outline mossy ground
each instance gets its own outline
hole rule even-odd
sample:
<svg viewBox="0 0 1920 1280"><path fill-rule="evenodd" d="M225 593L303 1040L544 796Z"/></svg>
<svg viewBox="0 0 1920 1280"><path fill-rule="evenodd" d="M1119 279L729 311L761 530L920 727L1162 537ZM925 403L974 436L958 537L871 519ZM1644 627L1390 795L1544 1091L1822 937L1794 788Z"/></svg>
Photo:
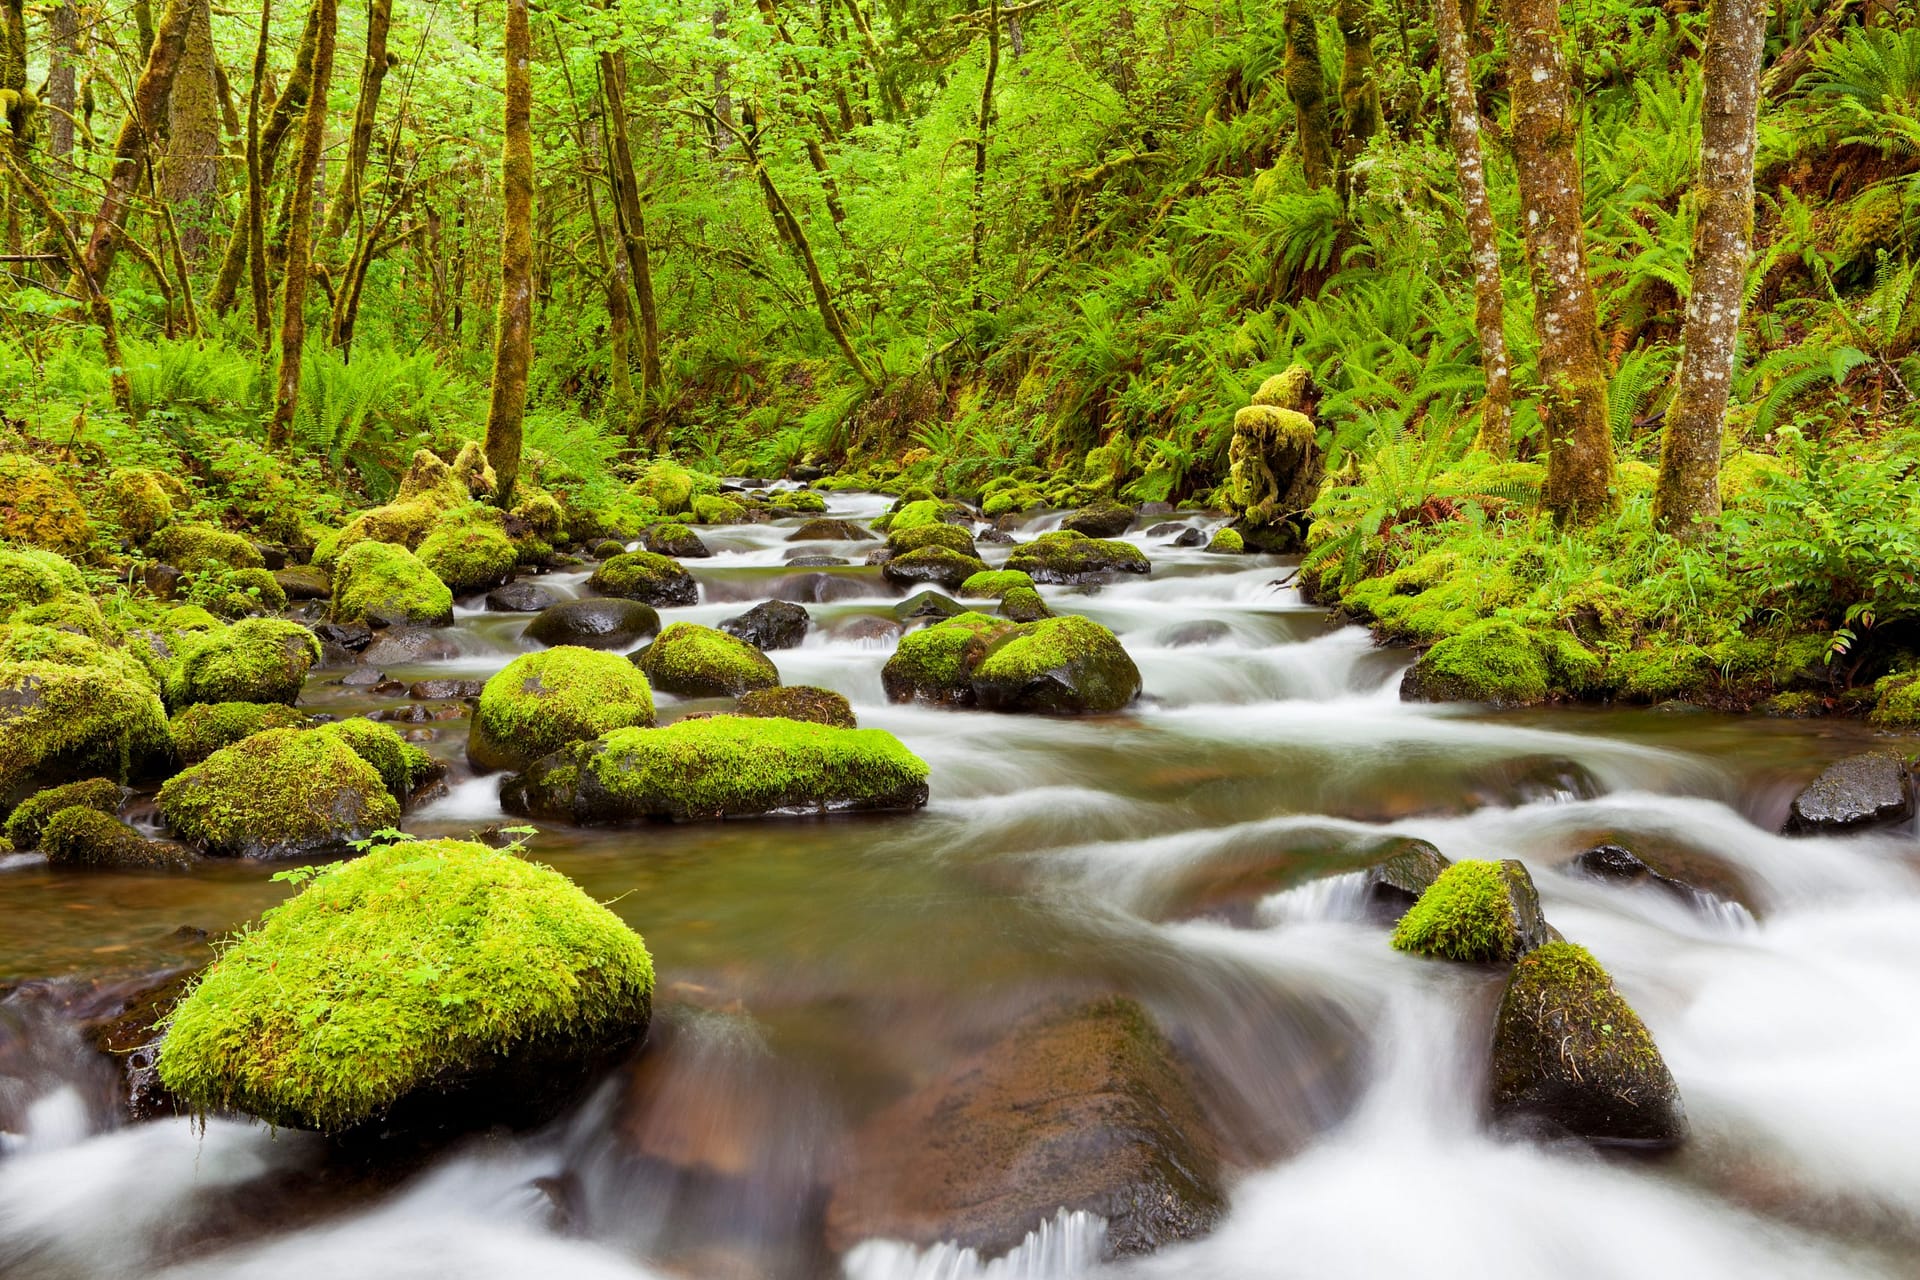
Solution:
<svg viewBox="0 0 1920 1280"><path fill-rule="evenodd" d="M716 629L683 622L668 626L635 660L655 688L683 696L738 696L751 690L772 687L780 683L779 673L772 660L751 644Z"/></svg>
<svg viewBox="0 0 1920 1280"><path fill-rule="evenodd" d="M641 938L558 872L476 843L437 840L393 844L326 871L228 947L170 1017L159 1061L160 1078L177 1097L202 1115L239 1110L285 1125L339 1132L376 1119L417 1089L444 1085L532 1043L558 1039L590 1049L636 1038L650 1018L654 966Z"/></svg>
<svg viewBox="0 0 1920 1280"><path fill-rule="evenodd" d="M596 737L615 728L653 725L656 710L647 677L622 655L575 646L560 646L514 659L484 685L474 715L469 751L477 765L487 768L519 768L571 742Z"/></svg>
<svg viewBox="0 0 1920 1280"><path fill-rule="evenodd" d="M1401 919L1392 936L1392 945L1401 951L1465 962L1486 962L1512 957L1518 929L1507 883L1497 862L1463 859L1446 868Z"/></svg>

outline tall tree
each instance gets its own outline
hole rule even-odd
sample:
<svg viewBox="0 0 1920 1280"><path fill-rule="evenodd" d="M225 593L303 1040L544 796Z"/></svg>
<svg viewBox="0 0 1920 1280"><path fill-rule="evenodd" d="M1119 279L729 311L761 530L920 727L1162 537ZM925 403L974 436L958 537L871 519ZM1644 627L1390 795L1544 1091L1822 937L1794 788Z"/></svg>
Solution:
<svg viewBox="0 0 1920 1280"><path fill-rule="evenodd" d="M532 349L532 213L534 172L531 130L530 29L527 0L506 0L504 137L502 165L503 213L498 311L490 404L485 433L485 453L495 473L497 502L510 507L520 464L527 385Z"/></svg>
<svg viewBox="0 0 1920 1280"><path fill-rule="evenodd" d="M389 67L388 42L391 26L392 0L369 0L366 43L347 161L336 197L329 207L322 239L330 242L341 235L361 206L364 175L369 156L384 80Z"/></svg>
<svg viewBox="0 0 1920 1280"><path fill-rule="evenodd" d="M1577 521L1593 518L1613 506L1614 461L1607 403L1607 378L1599 339L1595 298L1587 268L1584 242L1582 178L1575 147L1577 126L1564 50L1566 42L1556 0L1511 0L1505 10L1509 31L1513 145L1534 294L1543 416L1549 440L1545 505L1559 519Z"/></svg>
<svg viewBox="0 0 1920 1280"><path fill-rule="evenodd" d="M1342 177L1345 182L1353 162L1382 127L1383 117L1370 29L1361 0L1339 0L1336 10L1336 20L1343 39L1343 58L1339 85Z"/></svg>
<svg viewBox="0 0 1920 1280"><path fill-rule="evenodd" d="M311 92L306 105L299 152L293 173L286 257L283 272L281 334L275 405L269 426L269 445L282 447L290 436L298 395L305 335L305 307L311 260L311 229L315 179L326 132L328 99L334 58L337 24L337 0L314 0L317 17Z"/></svg>
<svg viewBox="0 0 1920 1280"><path fill-rule="evenodd" d="M1697 209L1691 285L1682 332L1683 353L1675 398L1667 415L1654 509L1657 526L1685 539L1697 539L1719 514L1720 443L1725 421L1751 247L1754 210L1754 168L1760 72L1767 24L1766 0L1714 0L1703 61L1704 106L1700 171L1694 194Z"/></svg>
<svg viewBox="0 0 1920 1280"><path fill-rule="evenodd" d="M262 352L267 350L271 327L271 295L265 262L265 178L263 166L260 112L268 63L272 0L261 0L261 14L252 66L247 109L245 145L247 180L244 228L236 227L230 245L242 245L244 259L250 263L250 281L256 336ZM228 287L231 299L232 283Z"/></svg>
<svg viewBox="0 0 1920 1280"><path fill-rule="evenodd" d="M147 61L134 90L128 114L119 131L103 197L84 253L84 268L103 295L119 243L127 236L125 224L136 188L149 157L149 146L165 123L173 83L179 69L196 0L169 0L157 32L152 35Z"/></svg>
<svg viewBox="0 0 1920 1280"><path fill-rule="evenodd" d="M984 206L990 132L993 116L995 82L1000 58L1000 33L1001 21L999 0L989 0L986 67L974 140L974 169L970 208L971 226L970 280L973 309L977 311L984 308L982 281L985 234Z"/></svg>
<svg viewBox="0 0 1920 1280"><path fill-rule="evenodd" d="M179 228L182 252L196 265L204 255L209 237L222 153L221 115L209 0L190 0L189 20L179 66L167 104L165 162L160 191Z"/></svg>
<svg viewBox="0 0 1920 1280"><path fill-rule="evenodd" d="M1304 0L1287 0L1284 19L1286 42L1283 69L1286 90L1296 112L1296 130L1304 174L1309 188L1323 188L1332 180L1333 154L1330 110L1326 100L1326 74L1320 53L1318 30L1312 10Z"/></svg>
<svg viewBox="0 0 1920 1280"><path fill-rule="evenodd" d="M600 82L603 113L602 131L609 154L609 168L617 224L628 260L640 323L643 399L657 393L662 377L659 353L659 332L648 239L629 134L624 88L624 69L613 50L600 51Z"/></svg>
<svg viewBox="0 0 1920 1280"><path fill-rule="evenodd" d="M74 115L77 105L75 62L79 32L78 13L71 0L62 0L49 10L50 61L47 85L47 104L50 109L48 136L48 152L57 161L70 159L74 141Z"/></svg>

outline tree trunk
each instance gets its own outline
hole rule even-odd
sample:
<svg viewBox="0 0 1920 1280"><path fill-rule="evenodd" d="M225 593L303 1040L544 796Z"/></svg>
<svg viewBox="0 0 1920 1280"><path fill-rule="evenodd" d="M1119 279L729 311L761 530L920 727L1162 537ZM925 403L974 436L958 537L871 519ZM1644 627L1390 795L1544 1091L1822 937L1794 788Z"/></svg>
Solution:
<svg viewBox="0 0 1920 1280"><path fill-rule="evenodd" d="M318 15L311 87L304 115L300 146L292 178L291 205L283 280L281 334L276 400L269 428L269 447L282 448L289 439L298 397L305 332L305 305L311 257L311 227L315 180L327 125L327 106L334 56L337 20L337 0L313 0Z"/></svg>
<svg viewBox="0 0 1920 1280"><path fill-rule="evenodd" d="M392 0L369 0L366 48L359 83L359 91L346 170L342 177L339 193L328 212L322 239L331 242L340 237L360 207L364 174L370 151L384 79L388 69L388 40L391 24Z"/></svg>
<svg viewBox="0 0 1920 1280"><path fill-rule="evenodd" d="M168 102L165 159L159 190L172 212L184 256L196 266L204 256L209 238L222 149L221 126L209 0L186 0L190 7L186 38Z"/></svg>
<svg viewBox="0 0 1920 1280"><path fill-rule="evenodd" d="M1612 508L1614 464L1607 405L1607 384L1597 326L1596 303L1585 261L1582 178L1575 151L1576 129L1557 0L1509 0L1506 10L1511 52L1512 139L1534 290L1543 417L1548 433L1548 469L1545 504L1561 520L1583 521Z"/></svg>
<svg viewBox="0 0 1920 1280"><path fill-rule="evenodd" d="M1464 208L1474 282L1476 327L1486 386L1476 447L1503 461L1511 454L1511 394L1509 357L1504 336L1502 271L1498 237L1490 204L1480 141L1480 122L1458 0L1435 0L1435 25L1438 49L1449 105L1449 124L1455 171Z"/></svg>
<svg viewBox="0 0 1920 1280"><path fill-rule="evenodd" d="M1361 0L1339 0L1336 12L1338 25L1343 38L1343 57L1340 84L1342 142L1341 146L1343 181L1367 143L1382 128L1383 118L1370 32Z"/></svg>
<svg viewBox="0 0 1920 1280"><path fill-rule="evenodd" d="M1313 15L1305 0L1288 0L1284 22L1286 41L1283 67L1285 87L1296 112L1296 126L1303 171L1309 188L1323 188L1331 181L1333 165L1330 114L1325 95L1325 73L1319 49L1318 32Z"/></svg>
<svg viewBox="0 0 1920 1280"><path fill-rule="evenodd" d="M1000 56L1000 0L989 0L988 42L986 67L976 128L973 183L971 202L971 243L970 276L973 310L985 309L981 281L986 233L984 207L988 159L989 133L993 118L993 97Z"/></svg>
<svg viewBox="0 0 1920 1280"><path fill-rule="evenodd" d="M610 154L610 166L617 218L632 275L640 324L644 398L657 392L662 381L657 313L647 237L627 125L623 73L612 51L601 51L600 65L604 115L603 128Z"/></svg>
<svg viewBox="0 0 1920 1280"><path fill-rule="evenodd" d="M47 94L50 111L48 139L48 151L55 160L64 161L70 158L74 141L74 114L77 108L76 79L74 64L78 34L78 14L70 0L64 0L49 11L50 43L50 65Z"/></svg>
<svg viewBox="0 0 1920 1280"><path fill-rule="evenodd" d="M1667 415L1654 511L1657 526L1684 539L1697 539L1720 513L1718 478L1720 452L1751 245L1754 210L1754 167L1760 70L1765 42L1767 0L1714 0L1704 55L1704 115L1691 288L1682 332L1683 351L1675 399Z"/></svg>
<svg viewBox="0 0 1920 1280"><path fill-rule="evenodd" d="M149 141L166 117L170 95L186 44L188 27L195 10L195 0L169 0L158 32L152 40L151 51L132 98L132 108L120 130L104 194L85 253L85 268L97 288L104 294L120 236L145 162Z"/></svg>
<svg viewBox="0 0 1920 1280"><path fill-rule="evenodd" d="M244 231L237 227L229 244L242 244L247 262L251 264L250 286L256 335L262 353L267 352L271 331L271 295L265 263L265 176L261 151L260 110L268 62L272 0L262 0L258 38L252 64L246 124L247 199Z"/></svg>
<svg viewBox="0 0 1920 1280"><path fill-rule="evenodd" d="M504 207L500 261L500 284L490 407L486 425L485 452L495 474L497 503L510 508L520 463L524 413L532 345L532 213L534 170L531 130L530 39L528 0L506 0L505 73L506 83L502 177Z"/></svg>

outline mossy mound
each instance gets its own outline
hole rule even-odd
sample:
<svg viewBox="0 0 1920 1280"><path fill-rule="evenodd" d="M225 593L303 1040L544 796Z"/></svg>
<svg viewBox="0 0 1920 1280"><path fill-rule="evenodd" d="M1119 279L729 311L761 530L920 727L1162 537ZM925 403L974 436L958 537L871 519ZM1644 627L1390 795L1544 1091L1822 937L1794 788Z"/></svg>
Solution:
<svg viewBox="0 0 1920 1280"><path fill-rule="evenodd" d="M1074 511L1061 520L1061 528L1078 532L1090 538L1114 538L1128 531L1135 521L1135 513L1131 507L1113 500L1104 500ZM1109 487L1114 479L1109 472L1097 476L1089 475L1089 481L1102 481ZM1095 459L1089 455L1089 466L1094 465Z"/></svg>
<svg viewBox="0 0 1920 1280"><path fill-rule="evenodd" d="M474 504L441 517L417 549L417 559L456 595L476 593L504 582L517 563L518 553L512 540L506 534L498 511Z"/></svg>
<svg viewBox="0 0 1920 1280"><path fill-rule="evenodd" d="M947 522L950 512L947 504L929 497L903 502L886 518L889 537L917 527L934 525Z"/></svg>
<svg viewBox="0 0 1920 1280"><path fill-rule="evenodd" d="M103 646L117 646L123 638L120 629L108 621L93 598L82 594L66 593L46 602L21 609L14 616L14 621L20 625L44 627L86 637Z"/></svg>
<svg viewBox="0 0 1920 1280"><path fill-rule="evenodd" d="M927 766L888 732L727 715L682 721L662 729L624 728L547 756L502 786L502 804L512 812L588 825L654 819L686 820L918 807L927 801Z"/></svg>
<svg viewBox="0 0 1920 1280"><path fill-rule="evenodd" d="M314 732L331 736L341 741L375 769L388 792L403 804L421 787L441 773L441 766L424 751L406 741L390 726L362 717L350 717L339 721L319 726Z"/></svg>
<svg viewBox="0 0 1920 1280"><path fill-rule="evenodd" d="M960 584L958 591L960 595L971 598L983 598L1002 599L1008 591L1018 588L1031 589L1036 585L1030 575L1018 570L987 570L973 575Z"/></svg>
<svg viewBox="0 0 1920 1280"><path fill-rule="evenodd" d="M1540 911L1537 893L1524 866L1516 861L1462 860L1449 865L1401 918L1390 940L1397 950L1463 962L1511 961L1544 943L1551 936Z"/></svg>
<svg viewBox="0 0 1920 1280"><path fill-rule="evenodd" d="M166 782L158 796L159 813L173 833L211 855L268 858L320 856L345 852L351 844L397 822L401 809L376 770L341 737L318 730L269 729L222 749Z"/></svg>
<svg viewBox="0 0 1920 1280"><path fill-rule="evenodd" d="M90 778L41 790L22 801L9 817L4 827L5 835L16 850L31 851L38 847L45 826L54 815L69 808L87 809L111 816L116 814L129 794L129 790L110 778Z"/></svg>
<svg viewBox="0 0 1920 1280"><path fill-rule="evenodd" d="M418 548L445 514L492 496L497 481L478 444L468 441L450 464L426 449L417 450L392 502L359 514L342 529L317 541L311 561L319 568L331 574L346 551L364 541L382 542L411 549Z"/></svg>
<svg viewBox="0 0 1920 1280"><path fill-rule="evenodd" d="M468 756L476 767L489 770L518 770L569 743L592 738L616 728L653 725L655 709L648 680L626 657L579 646L561 646L517 658L486 682L476 707L468 741Z"/></svg>
<svg viewBox="0 0 1920 1280"><path fill-rule="evenodd" d="M1055 616L1036 590L1030 587L1016 587L1009 590L1001 597L1000 610L1001 616L1016 624L1040 621Z"/></svg>
<svg viewBox="0 0 1920 1280"><path fill-rule="evenodd" d="M170 706L183 707L194 703L267 702L291 703L297 698L307 674L322 652L316 635L299 624L282 619L256 618L243 620L220 630L200 634L185 648L167 680L166 692Z"/></svg>
<svg viewBox="0 0 1920 1280"><path fill-rule="evenodd" d="M1504 706L1524 705L1545 700L1549 687L1548 664L1530 634L1516 623L1499 619L1478 621L1434 645L1405 673L1400 695L1408 701L1481 702Z"/></svg>
<svg viewBox="0 0 1920 1280"><path fill-rule="evenodd" d="M1209 553L1238 555L1246 553L1246 546L1242 533L1232 528L1221 528L1212 538L1205 548Z"/></svg>
<svg viewBox="0 0 1920 1280"><path fill-rule="evenodd" d="M696 533L685 525L677 523L666 523L653 526L641 532L641 541L644 549L657 555L673 558L709 558L713 553Z"/></svg>
<svg viewBox="0 0 1920 1280"><path fill-rule="evenodd" d="M818 518L805 521L786 538L787 542L816 541L866 541L874 539L874 534L850 520L834 518Z"/></svg>
<svg viewBox="0 0 1920 1280"><path fill-rule="evenodd" d="M977 704L985 710L1053 714L1105 713L1121 709L1138 697L1142 682L1138 668L1112 631L1081 615L1069 615L1022 625L993 641L972 669L971 680Z"/></svg>
<svg viewBox="0 0 1920 1280"><path fill-rule="evenodd" d="M971 681L972 672L990 642L1010 629L1008 621L978 612L966 612L905 636L882 668L882 684L888 698L896 702L916 701L959 706L974 706L975 697Z"/></svg>
<svg viewBox="0 0 1920 1280"><path fill-rule="evenodd" d="M890 531L887 543L889 548L897 557L929 547L942 547L968 557L979 558L973 535L962 524L932 523L912 526L904 529L895 528Z"/></svg>
<svg viewBox="0 0 1920 1280"><path fill-rule="evenodd" d="M0 807L35 787L97 774L123 779L139 774L170 751L165 712L150 676L133 659L106 651L81 637L68 637L68 643L50 639L65 634L44 629L13 627L8 638L7 653L0 655Z"/></svg>
<svg viewBox="0 0 1920 1280"><path fill-rule="evenodd" d="M67 593L84 592L84 581L78 569L57 553L40 548L0 545L0 622L15 610L49 602Z"/></svg>
<svg viewBox="0 0 1920 1280"><path fill-rule="evenodd" d="M1920 672L1904 671L1887 675L1876 681L1873 687L1875 702L1869 717L1872 723L1886 729L1905 730L1920 729Z"/></svg>
<svg viewBox="0 0 1920 1280"><path fill-rule="evenodd" d="M1005 568L1027 572L1036 583L1067 584L1087 584L1107 581L1118 575L1150 573L1151 562L1139 548L1124 542L1090 538L1070 530L1060 530L1042 535L1031 542L1017 546L1006 562Z"/></svg>
<svg viewBox="0 0 1920 1280"><path fill-rule="evenodd" d="M755 689L770 688L779 684L779 673L773 662L760 650L745 641L713 628L682 622L671 625L633 659L656 689L686 697L738 696Z"/></svg>
<svg viewBox="0 0 1920 1280"><path fill-rule="evenodd" d="M681 607L698 603L698 586L691 574L674 559L647 551L636 551L621 554L603 562L588 579L588 588L596 595L634 600L658 607Z"/></svg>
<svg viewBox="0 0 1920 1280"><path fill-rule="evenodd" d="M193 861L190 852L176 845L150 840L108 813L80 805L62 809L47 821L39 843L51 866L74 869L177 869Z"/></svg>
<svg viewBox="0 0 1920 1280"><path fill-rule="evenodd" d="M277 612L287 607L287 595L274 574L262 567L214 571L195 575L187 595L188 601L221 618L234 619Z"/></svg>
<svg viewBox="0 0 1920 1280"><path fill-rule="evenodd" d="M104 486L104 499L121 527L136 543L143 543L173 518L174 512L171 498L161 476L152 470L119 467L110 473Z"/></svg>
<svg viewBox="0 0 1920 1280"><path fill-rule="evenodd" d="M695 495L692 500L690 509L697 523L708 526L741 524L749 522L751 509L742 502L732 497L718 494Z"/></svg>
<svg viewBox="0 0 1920 1280"><path fill-rule="evenodd" d="M717 477L689 470L672 461L658 458L642 470L629 487L631 494L652 500L659 512L668 515L691 511L695 494L717 494L720 482Z"/></svg>
<svg viewBox="0 0 1920 1280"><path fill-rule="evenodd" d="M66 482L50 468L23 454L0 452L0 541L24 543L69 555L84 553L92 539L92 527L82 503Z"/></svg>
<svg viewBox="0 0 1920 1280"><path fill-rule="evenodd" d="M735 711L738 715L756 718L778 718L815 723L850 729L857 727L857 720L849 700L838 692L811 686L781 686L752 691L741 697Z"/></svg>
<svg viewBox="0 0 1920 1280"><path fill-rule="evenodd" d="M1618 993L1605 969L1582 947L1555 940L1519 959L1509 980L1496 1022L1490 1075L1491 1113L1497 1123L1522 1130L1574 1135L1599 1144L1652 1148L1672 1147L1684 1141L1689 1130L1677 1086L1641 1019Z"/></svg>
<svg viewBox="0 0 1920 1280"><path fill-rule="evenodd" d="M219 750L266 729L308 727L311 718L283 703L260 703L244 701L198 702L172 715L168 727L176 755L184 765L197 763Z"/></svg>
<svg viewBox="0 0 1920 1280"><path fill-rule="evenodd" d="M653 964L641 938L558 872L473 842L438 840L393 844L326 871L223 952L170 1018L157 1066L162 1083L199 1114L242 1111L281 1125L339 1132L380 1120L432 1117L485 1125L510 1117L479 1101L509 1104L511 1118L526 1121L565 1101L596 1063L638 1041L650 1023Z"/></svg>
<svg viewBox="0 0 1920 1280"><path fill-rule="evenodd" d="M226 569L264 569L265 560L257 546L237 534L208 524L174 524L160 531L148 544L147 553L151 558L171 564L189 574L198 574Z"/></svg>
<svg viewBox="0 0 1920 1280"><path fill-rule="evenodd" d="M340 558L333 572L334 593L329 617L338 622L383 622L389 625L415 624L448 625L452 620L452 591L425 565L403 546L375 541L361 541L349 548Z"/></svg>
<svg viewBox="0 0 1920 1280"><path fill-rule="evenodd" d="M970 577L985 571L986 564L975 556L940 545L929 545L888 559L882 567L882 575L889 582L900 587L935 585L954 591Z"/></svg>

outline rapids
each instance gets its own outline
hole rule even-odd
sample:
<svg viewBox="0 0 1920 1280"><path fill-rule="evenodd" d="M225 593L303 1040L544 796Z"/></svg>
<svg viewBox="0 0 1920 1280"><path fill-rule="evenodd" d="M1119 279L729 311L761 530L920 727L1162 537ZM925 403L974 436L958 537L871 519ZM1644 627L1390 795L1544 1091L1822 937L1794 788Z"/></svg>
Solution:
<svg viewBox="0 0 1920 1280"><path fill-rule="evenodd" d="M1920 1275L1920 840L1911 834L1785 839L1776 834L1796 787L1871 738L1859 724L1741 719L1668 708L1513 712L1403 704L1396 693L1406 658L1300 600L1282 560L1212 556L1134 532L1155 572L1091 592L1042 588L1054 610L1083 612L1118 632L1143 672L1147 697L1124 716L1060 721L888 705L878 680L897 594L860 561L876 543L786 544L784 523L700 531L716 554L690 561L702 602L663 616L712 624L772 595L805 602L816 624L802 648L772 653L784 679L844 692L865 726L889 729L932 765L932 803L918 814L539 833L532 848L644 932L662 975L653 1045L560 1120L533 1135L482 1134L447 1151L343 1162L314 1137L230 1121L123 1123L115 1074L74 1028L139 976L202 962L207 940L286 896L269 866L211 863L186 876L59 874L26 855L0 864L0 1274L10 1278L497 1277L845 1277L849 1280L1036 1280L1105 1273L1184 1280L1364 1277L1848 1277ZM991 1040L993 1031L1050 995L1119 988L1142 1000L1197 1072L1210 1118L1230 1137L1230 1211L1212 1235L1127 1263L1102 1263L1105 1223L1064 1209L1006 1257L872 1239L836 1257L821 1243L821 1196L861 1118ZM1479 1116L1497 975L1400 956L1361 914L1356 869L1384 834L1428 838L1451 857L1520 858L1534 875L1549 920L1605 963L1660 1045L1687 1104L1694 1138L1666 1159L1630 1158L1489 1137ZM407 816L410 831L460 836L502 821L496 782L463 769L464 709L454 702L427 747L455 765L445 791ZM1566 860L1606 836L1677 851L1710 871L1693 897L1578 878ZM453 657L389 670L395 679L488 676L520 651L525 616L459 609ZM314 673L304 702L343 715L406 704ZM1273 886L1242 920L1192 910L1213 890L1257 873ZM831 514L870 520L887 499L839 494ZM849 558L846 568L789 568L794 548ZM585 571L545 575L564 595L584 592ZM725 704L661 698L664 717Z"/></svg>

